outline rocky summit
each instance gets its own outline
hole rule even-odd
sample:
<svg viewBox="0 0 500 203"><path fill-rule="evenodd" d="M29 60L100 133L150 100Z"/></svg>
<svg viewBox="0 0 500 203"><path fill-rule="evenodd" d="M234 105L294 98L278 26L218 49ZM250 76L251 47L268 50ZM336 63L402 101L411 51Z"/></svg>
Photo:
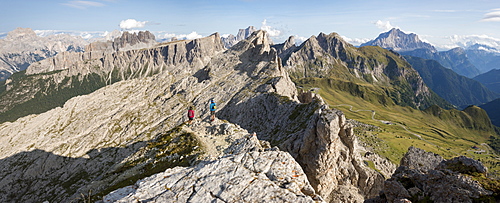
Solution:
<svg viewBox="0 0 500 203"><path fill-rule="evenodd" d="M421 149L410 147L402 160L400 165L391 178L385 181L381 197L369 200L368 202L403 202L407 201L418 202L424 201L441 202L488 202L495 200L492 198L487 198L494 192L484 188L478 181L477 177L486 174L487 170L481 162L462 156L456 157L449 160L445 160L441 157L431 152L426 152Z"/></svg>

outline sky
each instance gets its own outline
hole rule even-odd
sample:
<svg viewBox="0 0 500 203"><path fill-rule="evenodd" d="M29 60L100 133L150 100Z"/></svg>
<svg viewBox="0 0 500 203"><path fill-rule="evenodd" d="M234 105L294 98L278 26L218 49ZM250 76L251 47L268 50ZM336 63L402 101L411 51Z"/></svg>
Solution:
<svg viewBox="0 0 500 203"><path fill-rule="evenodd" d="M0 0L0 33L4 34L18 27L29 28L36 30L47 30L101 32L117 30L148 30L163 37L179 36L187 38L203 37L217 32L222 35L232 34L236 35L239 29L251 26L268 31L275 43L281 43L293 34L300 41L322 32L327 34L336 32L355 45L377 37L381 33L393 28L398 28L407 33L416 33L421 39L438 47L449 48L471 40L482 40L500 49L500 0L341 0L310 0L306 1L288 0L146 0L43 0Z"/></svg>

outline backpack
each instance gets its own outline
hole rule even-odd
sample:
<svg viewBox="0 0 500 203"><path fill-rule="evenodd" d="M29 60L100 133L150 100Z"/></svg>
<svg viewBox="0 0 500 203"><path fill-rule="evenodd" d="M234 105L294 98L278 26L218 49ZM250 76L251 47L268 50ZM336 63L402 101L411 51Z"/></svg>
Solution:
<svg viewBox="0 0 500 203"><path fill-rule="evenodd" d="M217 108L216 104L214 101L210 106L210 110L213 111L215 111Z"/></svg>

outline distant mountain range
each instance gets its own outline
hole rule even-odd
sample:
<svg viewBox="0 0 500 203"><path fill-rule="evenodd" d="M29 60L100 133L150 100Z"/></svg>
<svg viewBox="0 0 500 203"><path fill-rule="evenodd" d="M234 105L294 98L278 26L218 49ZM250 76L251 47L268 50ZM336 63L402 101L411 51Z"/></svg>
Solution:
<svg viewBox="0 0 500 203"><path fill-rule="evenodd" d="M480 72L469 60L463 48L457 48L446 51L437 51L435 47L428 43L421 41L415 33L407 34L396 28L394 28L385 33L381 33L377 38L361 45L362 46L379 46L383 48L393 50L403 55L407 55L414 56L426 59L432 59L437 61L443 66L452 70L461 75L471 78L480 74Z"/></svg>
<svg viewBox="0 0 500 203"><path fill-rule="evenodd" d="M413 68L417 70L427 85L440 96L458 107L464 108L472 104L479 105L490 101L500 97L500 94L492 91L479 82L475 80L459 75L452 70L445 68L437 61L406 55L405 59L411 64Z"/></svg>
<svg viewBox="0 0 500 203"><path fill-rule="evenodd" d="M477 76L472 79L479 81L491 90L500 94L500 69L493 69L488 72Z"/></svg>
<svg viewBox="0 0 500 203"><path fill-rule="evenodd" d="M52 35L45 37L39 37L31 28L17 28L16 30L9 32L5 38L0 40L0 81L7 79L12 74L26 69L31 63L54 56L59 53L67 51L72 52L79 52L83 51L83 47L88 43L82 38L63 34L57 35Z"/></svg>
<svg viewBox="0 0 500 203"><path fill-rule="evenodd" d="M468 58L470 61L472 63L479 69L481 73L485 73L493 69L500 69L500 51L492 47L491 47L484 45L479 44L475 44L475 45L469 47L465 50Z"/></svg>

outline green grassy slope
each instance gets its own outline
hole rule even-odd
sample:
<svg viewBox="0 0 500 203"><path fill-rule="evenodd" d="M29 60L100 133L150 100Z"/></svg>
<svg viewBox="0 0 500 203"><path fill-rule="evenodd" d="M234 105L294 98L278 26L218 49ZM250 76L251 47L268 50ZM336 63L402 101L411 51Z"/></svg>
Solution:
<svg viewBox="0 0 500 203"><path fill-rule="evenodd" d="M404 107L394 104L390 98L369 85L362 85L333 79L317 78L309 78L294 81L305 89L318 88L318 92L332 108L340 109L345 113L347 118L352 119L374 126L373 128L359 127L355 130L361 139L366 145L397 164L410 145L439 154L446 158L463 155L481 160L489 168L490 172L498 174L500 170L500 158L492 148L486 144L491 144L491 137L498 137L484 110L477 107L471 106L463 111L443 109L435 105L425 110L418 110L411 107Z"/></svg>

